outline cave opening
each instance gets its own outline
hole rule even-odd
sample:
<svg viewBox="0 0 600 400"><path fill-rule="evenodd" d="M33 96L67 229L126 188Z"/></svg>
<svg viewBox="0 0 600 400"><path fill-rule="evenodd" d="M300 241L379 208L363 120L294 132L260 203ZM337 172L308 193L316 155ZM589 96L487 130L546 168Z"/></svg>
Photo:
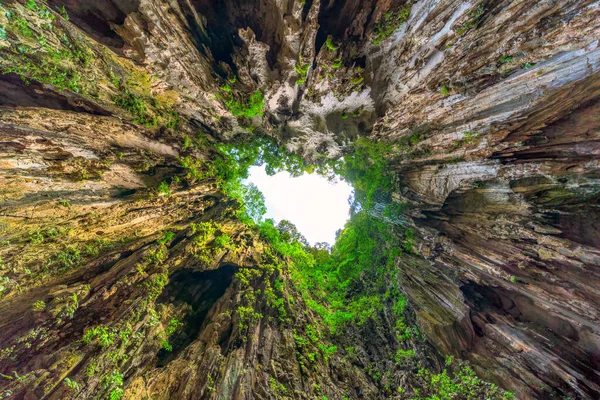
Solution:
<svg viewBox="0 0 600 400"><path fill-rule="evenodd" d="M170 304L175 307L188 308L189 311L182 322L183 326L179 329L168 339L172 351L162 348L157 355L157 367L163 367L173 360L190 344L196 339L202 327L211 308L225 293L227 289L231 284L234 275L239 268L232 264L226 264L214 270L204 271L197 271L190 269L184 269L178 270L172 274L162 293L157 300L157 304Z"/></svg>
<svg viewBox="0 0 600 400"><path fill-rule="evenodd" d="M345 181L339 178L331 180L316 173L305 173L298 177L294 177L288 172L282 171L270 176L265 172L265 166L254 166L249 169L248 182L252 183L264 194L267 211L265 217L274 219L276 223L284 220L289 221L296 226L299 232L312 244L325 242L332 246L335 241L337 231L343 227L350 217L350 208L349 201L353 194L353 188Z"/></svg>

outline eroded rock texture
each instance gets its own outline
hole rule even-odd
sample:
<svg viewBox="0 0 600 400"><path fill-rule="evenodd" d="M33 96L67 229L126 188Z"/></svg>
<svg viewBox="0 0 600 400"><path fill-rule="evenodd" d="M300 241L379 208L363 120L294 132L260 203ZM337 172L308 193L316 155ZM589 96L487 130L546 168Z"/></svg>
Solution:
<svg viewBox="0 0 600 400"><path fill-rule="evenodd" d="M249 123L311 161L338 157L359 134L396 144L394 200L409 203L407 223L416 230L419 254L397 258L398 287L409 298L409 314L427 339L408 343L423 363L435 371L446 354L470 361L479 375L524 398L598 398L600 394L600 164L600 3L591 1L418 1L412 4L391 0L222 1L192 0L87 1L48 2L54 19L20 2L3 2L0 22L7 34L0 36L0 328L0 388L4 397L30 399L103 398L120 389L126 398L221 399L303 398L405 398L385 391L385 383L410 384L411 372L397 371L380 381L368 373L372 367L387 368L390 353L401 347L392 334L395 319L387 304L380 325L368 325L325 343L341 347L338 353L324 359L314 343L299 344L294 333L305 332L312 319L291 285L278 285L287 315L282 321L264 293L277 282L289 282L284 272L264 271L264 243L235 220L235 204L225 200L210 178L186 175L181 159L214 160L214 153L187 146L184 139L200 132L212 143L248 134ZM233 118L222 100L228 96L243 102L258 89L265 95L265 117ZM56 54L47 49L65 50L67 73L48 78ZM209 242L222 233L229 234L237 249L213 250ZM131 90L141 95L146 108L118 106ZM173 317L182 323L163 349ZM171 195L156 192L162 181L170 184ZM202 223L218 224L207 238ZM301 346L317 359L299 357ZM53 10L63 5L69 21ZM354 345L357 354L340 351Z"/></svg>

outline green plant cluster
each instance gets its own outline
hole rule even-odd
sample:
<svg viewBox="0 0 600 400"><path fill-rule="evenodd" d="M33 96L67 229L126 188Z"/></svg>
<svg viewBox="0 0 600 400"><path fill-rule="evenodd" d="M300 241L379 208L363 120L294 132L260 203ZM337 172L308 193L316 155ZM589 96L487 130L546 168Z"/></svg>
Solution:
<svg viewBox="0 0 600 400"><path fill-rule="evenodd" d="M206 222L194 223L191 224L191 232L194 236L192 241L191 252L197 259L206 264L212 263L215 255L221 250L226 249L230 249L235 251L235 246L231 238L227 233L223 232L223 225L211 221Z"/></svg>
<svg viewBox="0 0 600 400"><path fill-rule="evenodd" d="M331 66L332 69L337 69L341 67L343 62L341 58L336 58Z"/></svg>
<svg viewBox="0 0 600 400"><path fill-rule="evenodd" d="M388 159L389 154L393 149L392 145L382 142L377 142L361 137L353 143L352 150L340 161L331 164L334 172L349 182L354 187L354 200L352 206L352 210L366 209L370 209L374 207L377 202L390 203L389 194L392 188L392 179L391 170Z"/></svg>
<svg viewBox="0 0 600 400"><path fill-rule="evenodd" d="M335 46L334 42L333 44L333 39L331 35L329 35L326 40L325 45L328 50L333 51L337 51L339 47L340 46Z"/></svg>
<svg viewBox="0 0 600 400"><path fill-rule="evenodd" d="M169 341L169 337L172 335L184 325L182 322L172 317L169 322L168 326L161 334L160 339L160 343L163 349L167 351L172 351L172 346Z"/></svg>
<svg viewBox="0 0 600 400"><path fill-rule="evenodd" d="M377 46L386 38L393 34L399 27L407 21L410 15L411 7L412 6L408 5L397 10L399 11L393 12L389 11L384 14L383 18L374 28L372 43Z"/></svg>
<svg viewBox="0 0 600 400"><path fill-rule="evenodd" d="M99 325L86 330L82 338L82 340L85 344L96 343L101 347L108 347L114 344L117 337L117 332L113 329L107 326Z"/></svg>
<svg viewBox="0 0 600 400"><path fill-rule="evenodd" d="M242 211L238 215L241 220L258 231L260 236L273 252L288 261L296 285L305 294L305 302L322 317L331 332L336 333L349 322L364 324L383 308L385 282L393 271L393 260L404 251L393 244L406 232L384 219L374 217L370 211L380 202L391 203L385 210L386 216L395 216L402 208L390 202L389 195L392 185L386 153L392 149L389 145L361 139L357 140L352 151L342 160L319 167L308 166L301 158L281 150L273 141L266 138L259 138L249 143L218 145L219 157L213 162L211 173L216 176L227 194L240 202ZM255 187L241 184L250 166L264 164L269 175L281 170L289 171L292 176L298 176L305 172L316 170L323 174L333 171L352 183L355 188L352 218L339 234L337 242L330 253L324 246L311 248L292 224L283 221L277 225L271 220L261 220L265 210L263 195ZM216 230L212 225L210 229L199 229L203 234L195 240L199 243L197 247L202 256ZM283 303L270 291L270 302L282 316L285 312ZM205 255L208 260L211 255Z"/></svg>
<svg viewBox="0 0 600 400"><path fill-rule="evenodd" d="M220 88L225 94L221 96L226 107L232 115L238 118L248 118L250 119L254 117L263 115L264 101L264 96L262 92L258 90L251 94L247 100L240 100L236 98L228 84Z"/></svg>
<svg viewBox="0 0 600 400"><path fill-rule="evenodd" d="M157 123L157 117L149 113L145 102L142 97L132 92L125 88L123 92L115 97L114 101L116 105L128 111L135 116L134 123L149 126L155 126Z"/></svg>
<svg viewBox="0 0 600 400"><path fill-rule="evenodd" d="M108 375L104 379L104 384L105 388L110 389L108 396L108 400L121 400L124 394L123 386L124 382L124 376L119 370L114 370Z"/></svg>
<svg viewBox="0 0 600 400"><path fill-rule="evenodd" d="M121 92L112 99L116 105L134 115L133 123L139 124L148 127L152 127L160 125L172 129L177 129L181 123L181 118L178 112L171 108L160 104L157 100L152 97L146 97L136 93L118 80L118 87Z"/></svg>
<svg viewBox="0 0 600 400"><path fill-rule="evenodd" d="M92 52L82 40L73 36L53 22L56 18L54 13L44 5L32 0L28 0L25 5L28 15L24 18L11 11L0 6L10 23L0 31L0 39L7 40L8 36L15 38L21 42L1 51L3 62L0 63L0 71L5 74L10 73L18 74L24 82L29 83L35 81L46 84L52 84L59 90L69 90L79 93L84 93L84 85L80 71L84 70L92 58ZM60 45L54 44L48 39L50 35L59 37ZM36 19L42 33L35 33Z"/></svg>
<svg viewBox="0 0 600 400"><path fill-rule="evenodd" d="M213 159L209 162L189 156L180 157L180 163L186 171L186 180L191 181L213 178L226 195L237 200L240 204L238 215L244 222L259 221L266 212L263 195L254 185L243 183L248 177L248 170L250 166L256 165L260 166L265 165L267 174L272 175L279 171L287 171L293 176L299 176L305 172L313 172L316 168L306 163L301 157L282 150L271 138L264 137L257 137L250 141L241 143L221 144L208 148L215 153ZM203 140L202 146L206 145Z"/></svg>
<svg viewBox="0 0 600 400"><path fill-rule="evenodd" d="M447 400L463 398L468 399L476 399L483 398L493 400L513 400L516 398L513 393L504 391L495 385L484 381L477 377L473 369L462 362L455 362L452 356L446 360L446 367L441 373L435 374L424 368L420 369L417 375L419 382L415 386L413 400Z"/></svg>
<svg viewBox="0 0 600 400"><path fill-rule="evenodd" d="M361 210L353 215L342 231L338 235L336 242L330 252L324 249L307 248L307 255L295 263L292 275L297 287L301 289L306 304L321 316L332 334L338 333L347 323L364 324L370 319L375 318L384 307L385 288L392 277L395 257L402 255L402 250L394 246L395 239L400 232L395 232L397 228L380 219L371 216L367 210ZM403 316L398 314L398 319L403 321Z"/></svg>
<svg viewBox="0 0 600 400"><path fill-rule="evenodd" d="M300 86L301 85L306 81L306 77L308 72L309 67L310 69L310 64L304 64L300 62L297 62L295 66L295 70L300 77L296 80L296 84Z"/></svg>

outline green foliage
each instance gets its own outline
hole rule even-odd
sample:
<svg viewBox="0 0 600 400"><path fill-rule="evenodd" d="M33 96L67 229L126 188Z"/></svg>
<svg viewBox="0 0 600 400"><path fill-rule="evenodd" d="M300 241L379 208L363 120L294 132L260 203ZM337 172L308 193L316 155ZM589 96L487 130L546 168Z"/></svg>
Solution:
<svg viewBox="0 0 600 400"><path fill-rule="evenodd" d="M182 163L189 169L196 169L195 174L210 174L229 196L238 199L245 211L238 216L246 223L257 230L261 238L270 247L264 252L276 254L289 266L296 287L300 290L306 304L322 318L330 332L337 333L348 323L363 324L376 317L383 308L385 281L389 280L394 258L403 252L396 248L398 237L402 237L403 230L371 215L370 210L380 202L389 203L392 184L387 154L392 150L392 146L363 139L357 140L352 151L339 162L317 167L317 171L325 175L330 170L338 173L355 186L354 214L340 235L331 253L324 247L311 248L292 224L283 221L276 225L272 220L260 220L265 211L263 195L255 187L242 185L241 181L247 177L248 169L251 165L266 165L267 174L272 174L283 169L295 176L315 170L299 157L283 152L271 139L259 138L249 143L217 145L218 153L210 167L186 158ZM208 262L212 260L210 242L216 247L228 247L228 237L217 233L218 227L207 222L192 226L196 256ZM265 293L268 305L278 311L280 321L285 321L287 311L282 289L267 287ZM241 327L246 327L253 320L262 316L251 305L245 305L237 309ZM243 268L235 276L244 285L249 285L257 270ZM321 329L310 325L306 333L310 342L316 345ZM390 204L385 210L389 218L395 216L401 206ZM319 346L325 357L335 351L321 343L325 347ZM406 330L402 316L397 316L401 320L402 334Z"/></svg>
<svg viewBox="0 0 600 400"><path fill-rule="evenodd" d="M320 315L331 333L336 334L348 323L363 324L376 316L383 307L383 291L393 269L394 258L400 254L401 250L394 248L396 236L395 227L369 215L368 211L364 210L354 214L339 235L330 253L325 249L303 247L298 241L285 242L277 229L266 229L268 225L264 224L260 227L263 239L271 243L277 252L292 259L292 278L301 292L308 307ZM305 331L313 343L318 339L318 331L309 325ZM402 295L398 293L397 297L403 299Z"/></svg>
<svg viewBox="0 0 600 400"><path fill-rule="evenodd" d="M414 400L448 400L460 398L474 399L483 398L491 400L514 400L515 396L510 392L506 392L502 390L497 386L486 382L478 378L472 368L460 362L456 365L451 357L445 362L448 368L444 369L441 373L433 374L424 368L420 369L417 375L419 382L415 387L420 388L415 391Z"/></svg>
<svg viewBox="0 0 600 400"><path fill-rule="evenodd" d="M103 239L96 239L84 245L82 251L81 249L81 253L85 256L90 256L94 257L99 255L101 250L109 247L112 245L111 241Z"/></svg>
<svg viewBox="0 0 600 400"><path fill-rule="evenodd" d="M217 236L216 236L213 243L218 248L227 248L231 247L232 241L231 237L227 234L222 234Z"/></svg>
<svg viewBox="0 0 600 400"><path fill-rule="evenodd" d="M40 230L36 230L36 231L29 233L29 239L32 244L39 244L43 242L44 241L44 237L41 231Z"/></svg>
<svg viewBox="0 0 600 400"><path fill-rule="evenodd" d="M519 278L514 275L511 275L510 277L510 281L513 283L518 283L520 281Z"/></svg>
<svg viewBox="0 0 600 400"><path fill-rule="evenodd" d="M58 5L57 10L64 20L69 21L69 16L67 11L65 7L63 6L59 6Z"/></svg>
<svg viewBox="0 0 600 400"><path fill-rule="evenodd" d="M28 22L24 19L19 18L15 18L12 22L12 27L17 34L27 37L31 37L33 36L33 32L32 31L29 27Z"/></svg>
<svg viewBox="0 0 600 400"><path fill-rule="evenodd" d="M228 95L222 98L225 104L231 114L236 117L250 118L263 115L264 101L264 94L259 90L252 93L247 101L240 101L235 99L231 94L231 90L224 90Z"/></svg>
<svg viewBox="0 0 600 400"><path fill-rule="evenodd" d="M11 282L11 279L5 276L0 276L0 296L3 294L6 289L8 289Z"/></svg>
<svg viewBox="0 0 600 400"><path fill-rule="evenodd" d="M172 351L172 346L169 342L169 337L185 324L175 318L171 318L167 327L163 333L161 338L159 339L162 348L167 351Z"/></svg>
<svg viewBox="0 0 600 400"><path fill-rule="evenodd" d="M34 0L27 0L25 4L26 8L33 11L36 11L38 8L37 2Z"/></svg>
<svg viewBox="0 0 600 400"><path fill-rule="evenodd" d="M160 195L166 196L170 196L171 195L171 191L168 183L164 181L162 181L159 185L157 189L157 193Z"/></svg>
<svg viewBox="0 0 600 400"><path fill-rule="evenodd" d="M59 317L63 318L67 317L71 319L73 319L75 313L79 306L77 293L74 293L67 301L65 305L61 307L57 315Z"/></svg>
<svg viewBox="0 0 600 400"><path fill-rule="evenodd" d="M72 390L77 392L80 390L80 386L78 382L74 381L67 377L63 381L64 384Z"/></svg>
<svg viewBox="0 0 600 400"><path fill-rule="evenodd" d="M147 104L145 102L142 97L132 92L128 89L124 89L123 93L121 93L114 98L114 101L116 105L126 110L135 116L134 123L150 127L157 125L157 117L148 112Z"/></svg>
<svg viewBox="0 0 600 400"><path fill-rule="evenodd" d="M156 274L151 277L151 278L144 281L144 285L146 288L148 295L150 299L154 299L159 296L162 292L164 287L167 283L169 278L168 277L168 273L166 270L165 272Z"/></svg>
<svg viewBox="0 0 600 400"><path fill-rule="evenodd" d="M531 69L535 64L533 63L528 62L520 64L520 67L523 69Z"/></svg>
<svg viewBox="0 0 600 400"><path fill-rule="evenodd" d="M174 318L172 318L169 322L169 324L166 330L165 331L166 336L170 336L176 331L183 326L182 322Z"/></svg>
<svg viewBox="0 0 600 400"><path fill-rule="evenodd" d="M217 250L222 246L218 246L224 242L230 243L231 239L228 240L228 235L217 235L217 230L221 228L221 225L213 222L201 222L196 224L192 223L191 226L192 233L194 234L192 252L195 257L201 261L207 264L211 263ZM217 243L213 243L212 247L209 242L217 240Z"/></svg>
<svg viewBox="0 0 600 400"><path fill-rule="evenodd" d="M103 325L99 325L86 330L82 338L82 340L85 344L89 344L93 342L97 343L101 347L108 347L114 344L117 336L113 329Z"/></svg>
<svg viewBox="0 0 600 400"><path fill-rule="evenodd" d="M269 379L269 386L271 390L271 392L277 395L279 394L283 394L287 393L287 388L282 383L278 382L275 378L271 377Z"/></svg>
<svg viewBox="0 0 600 400"><path fill-rule="evenodd" d="M514 57L510 55L502 55L499 60L500 64L507 64L511 62L512 62Z"/></svg>
<svg viewBox="0 0 600 400"><path fill-rule="evenodd" d="M295 70L300 76L300 77L296 82L297 85L301 85L306 81L306 77L309 67L310 69L310 64L302 64L301 62L297 62L295 66Z"/></svg>
<svg viewBox="0 0 600 400"><path fill-rule="evenodd" d="M251 224L260 220L266 211L263 194L253 184L243 184L242 181L248 177L248 168L253 165L265 165L267 174L272 175L281 170L287 171L293 176L299 176L305 172L314 170L300 156L291 154L283 150L271 139L264 137L259 137L249 142L234 144L222 144L216 146L218 153L210 165L187 158L179 160L188 171L188 176L202 177L209 176L216 178L218 184L228 196L237 200L241 205L238 215L242 221Z"/></svg>
<svg viewBox="0 0 600 400"><path fill-rule="evenodd" d="M387 153L391 152L392 148L389 144L369 140L361 137L354 142L352 150L344 157L343 162L338 163L333 166L334 171L348 181L355 188L355 195L353 209L370 208L374 206L376 202L380 200L386 202L389 200L388 195L392 188L392 177L390 172L389 163L386 157Z"/></svg>
<svg viewBox="0 0 600 400"><path fill-rule="evenodd" d="M34 311L43 311L46 307L46 303L43 301L39 300L35 302L34 302L32 307Z"/></svg>
<svg viewBox="0 0 600 400"><path fill-rule="evenodd" d="M173 240L175 236L175 233L171 231L166 231L162 233L164 234L163 235L159 240L158 238L157 243L161 245L165 245Z"/></svg>
<svg viewBox="0 0 600 400"><path fill-rule="evenodd" d="M130 87L140 86L136 81L129 80L128 83L123 83L120 79L115 78L115 85L121 91L113 100L116 105L129 112L134 116L133 122L148 127L163 126L170 129L177 129L182 123L181 117L177 111L171 107L173 106L165 102L161 102L152 96L139 94ZM139 80L146 80L150 81L150 77L140 77Z"/></svg>
<svg viewBox="0 0 600 400"><path fill-rule="evenodd" d="M330 253L325 247L311 247L290 222L283 221L277 225L270 219L253 224L264 242L268 243L273 253L278 255L288 263L296 289L300 290L305 303L321 317L330 332L336 334L348 323L361 325L376 317L384 307L384 294L389 281L393 281L394 259L402 253L402 247L398 248L398 239L405 236L405 251L412 251L414 239L411 232L388 222L401 212L402 206L390 202L389 193L392 187L389 163L385 155L393 149L388 145L360 139L354 144L354 151L345 157L343 161L330 164L333 169L356 187L352 218L339 233L337 240ZM237 149L233 152L235 161L226 170L244 176L236 168L245 172L248 165L254 164L255 156L247 157L248 148ZM407 338L411 331L407 329L403 316L405 300L401 293L394 293L398 335ZM272 288L266 287L265 292L268 305L278 310L281 321L286 319L285 303ZM319 339L319 329L309 324L306 334L310 343L316 343ZM384 219L372 215L372 208L381 203L389 203L383 210ZM241 282L249 283L251 276L241 271L237 275ZM295 171L299 174L306 168L299 162ZM250 315L252 308L242 309L242 315ZM280 160L276 167L287 167ZM296 342L303 340L297 335Z"/></svg>
<svg viewBox="0 0 600 400"><path fill-rule="evenodd" d="M402 349L398 349L394 355L392 356L392 360L397 364L401 363L407 358L413 357L415 354L414 350L411 349L407 350Z"/></svg>
<svg viewBox="0 0 600 400"><path fill-rule="evenodd" d="M255 311L253 307L249 306L241 306L236 309L236 312L239 317L239 328L243 330L247 328L252 321L262 318L262 314Z"/></svg>
<svg viewBox="0 0 600 400"><path fill-rule="evenodd" d="M414 233L411 229L407 229L405 232L405 239L403 244L404 250L408 253L415 253L415 238Z"/></svg>
<svg viewBox="0 0 600 400"><path fill-rule="evenodd" d="M172 346L169 342L168 339L160 339L159 341L161 345L162 349L163 349L166 351L171 352L172 350Z"/></svg>
<svg viewBox="0 0 600 400"><path fill-rule="evenodd" d="M451 148L451 150L455 150L469 144L474 143L478 141L479 135L474 132L470 131L466 131L462 132L462 138L457 140L453 141Z"/></svg>
<svg viewBox="0 0 600 400"><path fill-rule="evenodd" d="M407 21L410 15L411 7L412 6L408 5L395 12L386 12L383 17L383 18L374 28L372 43L377 46L386 38L393 34L399 27Z"/></svg>
<svg viewBox="0 0 600 400"><path fill-rule="evenodd" d="M342 64L342 59L340 58L336 58L338 59L335 59L333 64L331 66L332 69L336 69L340 68Z"/></svg>
<svg viewBox="0 0 600 400"><path fill-rule="evenodd" d="M69 269L77 265L81 260L81 251L77 247L73 246L69 246L62 251L56 254L54 258L54 263L60 270L64 270Z"/></svg>
<svg viewBox="0 0 600 400"><path fill-rule="evenodd" d="M63 207L66 207L67 208L71 207L71 202L67 200L62 200L57 203Z"/></svg>
<svg viewBox="0 0 600 400"><path fill-rule="evenodd" d="M330 51L338 51L336 50L340 47L334 45L333 42L332 35L328 36L326 40L325 45Z"/></svg>
<svg viewBox="0 0 600 400"><path fill-rule="evenodd" d="M108 399L111 400L121 400L124 394L124 391L122 387L124 382L124 375L117 370L113 370L111 373L104 378L104 387L113 389L109 392Z"/></svg>
<svg viewBox="0 0 600 400"><path fill-rule="evenodd" d="M280 322L284 322L286 320L287 312L285 305L285 299L281 296L283 296L282 282L277 280L275 286L274 284L275 289L268 286L264 291L268 306L278 311L278 317Z"/></svg>
<svg viewBox="0 0 600 400"><path fill-rule="evenodd" d="M350 80L350 84L355 85L355 86L360 84L364 81L364 77L360 71L359 71L357 75L353 76Z"/></svg>
<svg viewBox="0 0 600 400"><path fill-rule="evenodd" d="M450 89L446 86L444 85L442 86L441 86L440 90L440 94L444 95L448 95L450 93Z"/></svg>
<svg viewBox="0 0 600 400"><path fill-rule="evenodd" d="M226 84L220 87L220 91L221 90L227 93L231 93L232 91L232 90L228 83L226 83Z"/></svg>
<svg viewBox="0 0 600 400"><path fill-rule="evenodd" d="M244 214L251 219L256 222L260 221L266 213L267 209L266 208L264 196L260 190L253 184L251 183L246 185L242 185L240 192L241 196L240 197L241 203L246 207L241 211L246 213Z"/></svg>
<svg viewBox="0 0 600 400"><path fill-rule="evenodd" d="M77 93L83 93L83 87L79 70L85 67L90 61L92 54L87 45L82 41L65 32L61 38L61 45L54 45L46 39L43 32L35 36L37 43L33 46L29 44L29 38L33 38L34 34L26 19L13 17L11 13L10 24L5 28L21 39L25 38L20 45L11 47L7 54L3 54L3 65L1 69L2 73L17 73L26 84L32 81L53 85L59 90L71 90ZM28 9L47 21L41 26L48 31L54 27L50 22L56 17L45 5L41 6L31 4Z"/></svg>

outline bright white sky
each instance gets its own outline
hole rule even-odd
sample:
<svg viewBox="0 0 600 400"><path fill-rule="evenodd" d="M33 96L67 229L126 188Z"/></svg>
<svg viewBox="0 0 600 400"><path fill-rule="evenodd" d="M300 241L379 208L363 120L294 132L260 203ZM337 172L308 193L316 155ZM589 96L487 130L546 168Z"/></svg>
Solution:
<svg viewBox="0 0 600 400"><path fill-rule="evenodd" d="M255 184L264 195L267 209L265 217L274 219L276 223L283 219L288 220L294 224L302 235L312 244L319 242L326 242L333 245L335 239L335 232L342 227L349 218L349 208L348 199L352 192L352 187L342 180L334 183L317 174L304 174L296 179L286 172L280 172L272 176L267 175L264 167L252 166L249 170L249 176L248 181Z"/></svg>

